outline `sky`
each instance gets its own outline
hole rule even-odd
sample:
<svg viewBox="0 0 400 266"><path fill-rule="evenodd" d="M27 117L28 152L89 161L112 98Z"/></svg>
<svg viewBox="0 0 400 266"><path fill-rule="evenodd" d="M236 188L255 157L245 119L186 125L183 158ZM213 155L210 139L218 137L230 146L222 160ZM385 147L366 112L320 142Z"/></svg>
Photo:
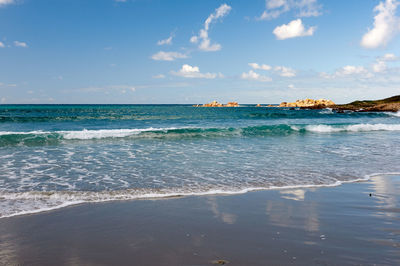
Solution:
<svg viewBox="0 0 400 266"><path fill-rule="evenodd" d="M0 104L29 103L61 104L88 103L125 104L195 104L217 100L221 102L236 101L240 103L277 103L306 98L327 98L339 104L359 99L378 99L400 94L400 0L255 0L251 1L235 0L168 0L0 0Z"/></svg>

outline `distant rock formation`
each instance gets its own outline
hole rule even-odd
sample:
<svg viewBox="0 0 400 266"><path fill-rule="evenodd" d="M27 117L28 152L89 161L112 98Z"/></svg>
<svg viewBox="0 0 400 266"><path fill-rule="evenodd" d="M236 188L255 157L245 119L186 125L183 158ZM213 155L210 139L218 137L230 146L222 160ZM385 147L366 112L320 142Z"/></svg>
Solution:
<svg viewBox="0 0 400 266"><path fill-rule="evenodd" d="M324 108L335 105L335 104L333 101L324 99L320 99L316 100L312 99L307 99L303 100L298 100L295 102L283 102L278 106L281 107L299 107L312 108L316 107L320 108Z"/></svg>
<svg viewBox="0 0 400 266"><path fill-rule="evenodd" d="M202 105L194 105L194 107L237 107L239 106L238 102L229 102L226 104L219 103L218 101L212 101L211 103L207 103Z"/></svg>
<svg viewBox="0 0 400 266"><path fill-rule="evenodd" d="M355 101L347 104L337 105L332 107L334 111L339 112L349 111L360 112L396 112L400 111L400 95L399 95L379 100L373 100Z"/></svg>
<svg viewBox="0 0 400 266"><path fill-rule="evenodd" d="M225 105L223 106L225 107L238 107L239 106L238 102L229 102Z"/></svg>

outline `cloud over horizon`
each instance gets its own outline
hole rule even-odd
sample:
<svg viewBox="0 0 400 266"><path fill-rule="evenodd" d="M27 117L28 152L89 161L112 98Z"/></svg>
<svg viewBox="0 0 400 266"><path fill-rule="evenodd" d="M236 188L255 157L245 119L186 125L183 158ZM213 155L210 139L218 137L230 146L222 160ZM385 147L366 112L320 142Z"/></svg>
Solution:
<svg viewBox="0 0 400 266"><path fill-rule="evenodd" d="M317 28L315 26L309 27L307 30L303 24L301 19L297 19L292 21L287 24L284 24L280 26L278 26L273 30L273 34L275 35L278 40L283 40L291 38L301 37L308 36L312 36Z"/></svg>
<svg viewBox="0 0 400 266"><path fill-rule="evenodd" d="M184 54L177 52L168 52L160 51L150 57L153 58L151 59L158 61L173 61L177 59L183 59L189 57L185 54Z"/></svg>
<svg viewBox="0 0 400 266"><path fill-rule="evenodd" d="M229 14L230 10L232 9L230 5L225 4L223 4L215 10L215 12L209 15L204 24L204 28L200 30L199 34L191 37L190 40L191 43L199 43L198 48L203 51L218 51L221 49L221 45L217 43L212 44L208 34L210 27L210 25L218 19L222 18Z"/></svg>
<svg viewBox="0 0 400 266"><path fill-rule="evenodd" d="M278 18L281 15L292 10L296 11L295 17L307 17L318 16L322 15L322 6L315 0L266 0L266 9L258 19L261 20L270 20Z"/></svg>
<svg viewBox="0 0 400 266"><path fill-rule="evenodd" d="M161 40L160 39L157 43L157 45L170 45L172 44L172 40L174 37L174 36L172 33L168 38Z"/></svg>
<svg viewBox="0 0 400 266"><path fill-rule="evenodd" d="M257 73L252 70L251 70L247 72L243 72L241 75L241 79L249 80L253 81L268 82L272 81L272 79L271 78L267 76L261 75Z"/></svg>
<svg viewBox="0 0 400 266"><path fill-rule="evenodd" d="M223 75L219 73L220 74L212 73L201 73L198 66L191 66L187 64L184 64L179 71L171 71L171 74L182 77L187 78L197 78L214 79L217 77L222 77Z"/></svg>
<svg viewBox="0 0 400 266"><path fill-rule="evenodd" d="M377 13L374 18L373 28L368 30L367 33L364 34L360 43L362 47L370 49L386 46L391 39L400 32L400 18L396 14L396 9L400 3L396 0L387 0L384 2L380 2L373 10Z"/></svg>

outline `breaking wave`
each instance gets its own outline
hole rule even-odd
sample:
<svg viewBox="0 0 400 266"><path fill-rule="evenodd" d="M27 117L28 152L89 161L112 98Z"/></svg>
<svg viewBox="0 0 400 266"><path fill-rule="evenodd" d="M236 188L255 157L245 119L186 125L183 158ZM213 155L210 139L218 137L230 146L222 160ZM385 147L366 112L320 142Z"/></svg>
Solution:
<svg viewBox="0 0 400 266"><path fill-rule="evenodd" d="M207 137L226 137L243 136L247 137L256 136L283 136L296 133L305 133L309 132L316 133L358 132L383 131L400 131L400 124L356 124L348 125L334 124L330 125L326 124L310 125L292 125L280 124L278 125L267 125L238 128L228 127L230 128L197 128L193 127L171 128L122 129L79 130L77 131L38 131L20 132L0 131L0 146L21 145L50 145L59 143L63 141L82 140L116 139L121 138L163 138L184 138Z"/></svg>

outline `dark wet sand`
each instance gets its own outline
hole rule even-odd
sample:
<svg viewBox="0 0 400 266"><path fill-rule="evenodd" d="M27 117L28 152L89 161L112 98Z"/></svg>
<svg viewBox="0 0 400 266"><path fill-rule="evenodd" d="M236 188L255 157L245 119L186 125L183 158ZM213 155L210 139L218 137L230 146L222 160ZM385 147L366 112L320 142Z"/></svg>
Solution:
<svg viewBox="0 0 400 266"><path fill-rule="evenodd" d="M383 176L373 178L370 182L346 184L338 187L311 189L260 191L240 195L188 197L162 200L142 200L79 205L39 214L0 219L0 264L21 265L212 265L213 260L225 260L230 265L372 265L400 265L400 176Z"/></svg>

